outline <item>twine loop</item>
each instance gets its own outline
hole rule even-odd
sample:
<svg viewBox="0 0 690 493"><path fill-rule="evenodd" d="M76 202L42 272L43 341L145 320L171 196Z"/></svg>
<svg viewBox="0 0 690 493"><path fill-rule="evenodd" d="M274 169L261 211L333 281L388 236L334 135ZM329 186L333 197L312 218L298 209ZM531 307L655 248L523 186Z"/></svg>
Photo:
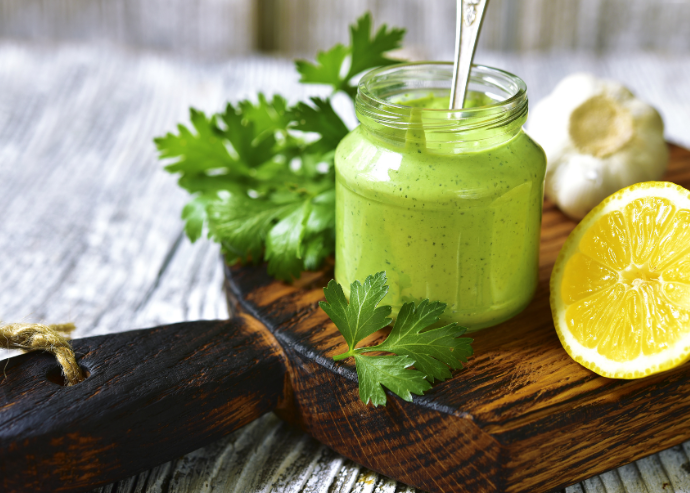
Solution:
<svg viewBox="0 0 690 493"><path fill-rule="evenodd" d="M25 323L0 324L0 348L9 349L18 349L26 352L42 350L53 354L60 365L68 386L82 382L85 378L76 361L75 355L69 343L68 335L76 328L73 323L48 325Z"/></svg>

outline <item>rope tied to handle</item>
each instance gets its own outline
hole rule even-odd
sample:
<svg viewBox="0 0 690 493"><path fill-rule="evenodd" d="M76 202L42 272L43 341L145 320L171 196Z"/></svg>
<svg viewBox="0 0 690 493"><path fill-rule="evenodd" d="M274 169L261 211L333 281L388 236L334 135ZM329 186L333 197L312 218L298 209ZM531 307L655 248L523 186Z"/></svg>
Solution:
<svg viewBox="0 0 690 493"><path fill-rule="evenodd" d="M73 323L47 325L27 323L0 324L0 348L9 349L18 349L26 352L42 350L53 354L60 365L68 386L75 385L86 379L76 361L75 355L69 343L68 336L76 327Z"/></svg>

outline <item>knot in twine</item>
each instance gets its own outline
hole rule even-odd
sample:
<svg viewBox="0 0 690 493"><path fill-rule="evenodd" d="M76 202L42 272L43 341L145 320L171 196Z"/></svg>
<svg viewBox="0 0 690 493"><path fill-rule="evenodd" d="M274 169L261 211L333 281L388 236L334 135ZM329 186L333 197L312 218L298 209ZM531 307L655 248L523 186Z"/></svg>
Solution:
<svg viewBox="0 0 690 493"><path fill-rule="evenodd" d="M61 367L68 386L75 385L85 379L76 361L75 355L68 341L68 335L76 328L73 323L48 325L24 323L13 323L11 324L0 325L0 348L9 349L18 349L27 352L40 350L52 353L56 358Z"/></svg>

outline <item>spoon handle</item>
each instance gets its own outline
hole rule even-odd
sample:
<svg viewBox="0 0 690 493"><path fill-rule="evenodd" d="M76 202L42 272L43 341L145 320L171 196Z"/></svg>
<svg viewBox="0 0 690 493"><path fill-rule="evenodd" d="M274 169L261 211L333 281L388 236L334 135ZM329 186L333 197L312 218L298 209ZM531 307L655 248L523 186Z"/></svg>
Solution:
<svg viewBox="0 0 690 493"><path fill-rule="evenodd" d="M450 109L463 109L469 81L469 77L478 39L487 5L489 0L457 0L456 43L456 48L454 69L450 100Z"/></svg>

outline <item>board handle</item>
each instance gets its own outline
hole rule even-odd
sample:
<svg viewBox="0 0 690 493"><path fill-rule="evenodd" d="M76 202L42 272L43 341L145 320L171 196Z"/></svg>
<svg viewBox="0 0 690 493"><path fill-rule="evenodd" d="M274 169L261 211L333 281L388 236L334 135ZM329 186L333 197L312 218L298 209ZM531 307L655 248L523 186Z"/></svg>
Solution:
<svg viewBox="0 0 690 493"><path fill-rule="evenodd" d="M74 340L72 344L79 364L88 376L82 383L69 387L63 385L60 371L54 356L42 353L30 353L9 359L0 380L0 490L5 493L85 491L135 474L199 448L248 423L281 404L289 392L286 361L282 350L265 326L250 316L242 313L230 320L189 322Z"/></svg>

